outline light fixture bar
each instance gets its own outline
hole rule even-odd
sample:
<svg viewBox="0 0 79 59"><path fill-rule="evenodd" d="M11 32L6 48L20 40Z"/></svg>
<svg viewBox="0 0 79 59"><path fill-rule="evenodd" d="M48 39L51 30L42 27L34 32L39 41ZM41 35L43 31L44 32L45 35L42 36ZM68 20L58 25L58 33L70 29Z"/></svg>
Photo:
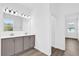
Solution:
<svg viewBox="0 0 79 59"><path fill-rule="evenodd" d="M4 9L3 12L9 14L22 17L28 19L32 18L31 17L29 14L29 16L22 13L19 13L17 10L11 9L7 7L7 8Z"/></svg>

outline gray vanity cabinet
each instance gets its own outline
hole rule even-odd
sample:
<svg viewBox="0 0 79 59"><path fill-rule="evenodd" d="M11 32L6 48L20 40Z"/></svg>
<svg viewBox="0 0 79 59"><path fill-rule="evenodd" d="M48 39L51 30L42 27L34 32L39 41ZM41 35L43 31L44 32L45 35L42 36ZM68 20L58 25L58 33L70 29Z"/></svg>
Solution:
<svg viewBox="0 0 79 59"><path fill-rule="evenodd" d="M24 50L26 50L30 48L30 39L29 41L30 37L28 36L26 37L24 37Z"/></svg>
<svg viewBox="0 0 79 59"><path fill-rule="evenodd" d="M3 56L7 56L14 55L14 42L13 38L11 39L12 38L8 39L10 38L6 39L2 39L1 42L1 55Z"/></svg>
<svg viewBox="0 0 79 59"><path fill-rule="evenodd" d="M24 38L24 50L31 49L29 48L34 48L35 42L35 36L33 35L25 37Z"/></svg>
<svg viewBox="0 0 79 59"><path fill-rule="evenodd" d="M19 37L15 38L15 54L19 53L23 51L23 37Z"/></svg>
<svg viewBox="0 0 79 59"><path fill-rule="evenodd" d="M35 36L34 35L31 35L27 36L17 37L11 38L7 38L1 39L1 54L2 56L6 56L17 55L17 54L25 51L26 50L31 49L29 48L34 48L35 42Z"/></svg>
<svg viewBox="0 0 79 59"><path fill-rule="evenodd" d="M30 46L28 47L33 48L34 48L35 44L35 35L28 36L30 37L29 41L31 42L29 42Z"/></svg>

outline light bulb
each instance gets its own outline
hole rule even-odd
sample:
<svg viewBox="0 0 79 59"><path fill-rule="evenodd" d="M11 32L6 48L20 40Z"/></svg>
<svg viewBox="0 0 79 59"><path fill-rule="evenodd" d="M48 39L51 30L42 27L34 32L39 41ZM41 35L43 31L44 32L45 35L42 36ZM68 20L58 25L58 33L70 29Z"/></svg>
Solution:
<svg viewBox="0 0 79 59"><path fill-rule="evenodd" d="M24 17L24 15L21 15L21 17Z"/></svg>
<svg viewBox="0 0 79 59"><path fill-rule="evenodd" d="M7 7L6 12L7 13L9 13L9 9Z"/></svg>
<svg viewBox="0 0 79 59"><path fill-rule="evenodd" d="M8 9L9 8L5 8L5 13Z"/></svg>
<svg viewBox="0 0 79 59"><path fill-rule="evenodd" d="M3 11L3 12L8 13L8 8L5 8Z"/></svg>
<svg viewBox="0 0 79 59"><path fill-rule="evenodd" d="M11 13L11 10L9 10L9 13Z"/></svg>

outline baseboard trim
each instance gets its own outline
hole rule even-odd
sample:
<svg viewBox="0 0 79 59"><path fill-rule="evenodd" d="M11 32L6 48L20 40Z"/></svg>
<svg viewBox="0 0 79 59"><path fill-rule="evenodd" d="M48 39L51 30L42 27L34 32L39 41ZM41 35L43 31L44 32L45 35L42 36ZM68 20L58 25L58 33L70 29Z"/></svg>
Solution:
<svg viewBox="0 0 79 59"><path fill-rule="evenodd" d="M65 37L65 39L74 39L78 40L78 38L77 38Z"/></svg>

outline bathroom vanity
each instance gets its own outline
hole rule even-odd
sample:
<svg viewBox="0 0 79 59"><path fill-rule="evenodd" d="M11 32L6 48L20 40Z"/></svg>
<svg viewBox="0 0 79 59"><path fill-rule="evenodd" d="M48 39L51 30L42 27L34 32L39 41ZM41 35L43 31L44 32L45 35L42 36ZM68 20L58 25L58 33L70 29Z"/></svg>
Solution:
<svg viewBox="0 0 79 59"><path fill-rule="evenodd" d="M17 55L32 48L34 48L35 44L35 35L28 35L24 36L21 36L15 37L1 38L1 55L4 56L12 56Z"/></svg>
<svg viewBox="0 0 79 59"><path fill-rule="evenodd" d="M2 18L0 22L0 28L1 26L0 31L0 55L3 56L12 56L17 55L23 52L32 48L34 48L35 44L35 35L33 35L29 34L30 30L29 32L30 24L28 24L31 19L31 11L30 10L25 12L25 10L24 12L22 8L20 9L21 8L16 8L12 6L12 7L8 5L7 6L3 6L4 8L2 10L2 15L1 16ZM27 8L26 8L27 10L29 9Z"/></svg>

